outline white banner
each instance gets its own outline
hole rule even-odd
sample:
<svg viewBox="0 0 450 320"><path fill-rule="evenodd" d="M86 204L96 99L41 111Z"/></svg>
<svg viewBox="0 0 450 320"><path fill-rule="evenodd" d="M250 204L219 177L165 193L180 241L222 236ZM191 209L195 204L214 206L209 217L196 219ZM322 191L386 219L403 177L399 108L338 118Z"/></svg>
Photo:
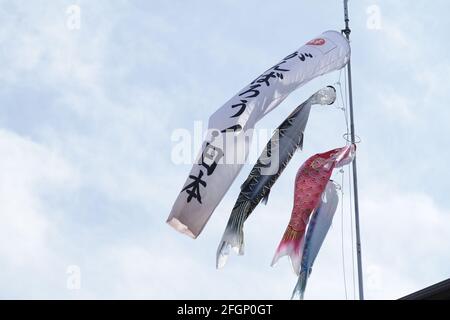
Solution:
<svg viewBox="0 0 450 320"><path fill-rule="evenodd" d="M191 171L188 178L176 200L167 221L172 226L179 231L195 238L199 235L214 211L240 171L247 158L253 129L257 121L276 107L294 90L311 80L319 76L344 67L350 58L350 47L347 40L337 31L327 31L285 58L279 63L267 70L216 111L209 119L209 129L198 158Z"/></svg>

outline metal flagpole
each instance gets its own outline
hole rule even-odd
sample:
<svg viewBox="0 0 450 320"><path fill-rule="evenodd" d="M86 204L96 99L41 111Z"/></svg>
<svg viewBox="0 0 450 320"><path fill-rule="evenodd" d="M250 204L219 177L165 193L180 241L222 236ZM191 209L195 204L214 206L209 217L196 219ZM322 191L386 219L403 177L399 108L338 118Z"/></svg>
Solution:
<svg viewBox="0 0 450 320"><path fill-rule="evenodd" d="M353 174L354 197L355 217L356 241L357 261L358 273L359 295L360 300L364 300L363 281L361 247L359 217L358 187L357 180L357 168L356 157L355 157L352 164ZM350 59L347 66L348 76L349 105L350 121L350 126L351 142L355 143L354 115L353 110L352 80L351 63ZM349 42L351 30L349 27L348 0L344 0L344 6L345 28L346 29L342 30Z"/></svg>

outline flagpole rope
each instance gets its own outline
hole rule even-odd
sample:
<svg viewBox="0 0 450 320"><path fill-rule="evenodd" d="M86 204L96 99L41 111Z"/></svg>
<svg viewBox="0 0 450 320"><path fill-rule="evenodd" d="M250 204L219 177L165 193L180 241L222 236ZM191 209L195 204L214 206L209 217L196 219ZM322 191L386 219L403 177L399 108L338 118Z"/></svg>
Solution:
<svg viewBox="0 0 450 320"><path fill-rule="evenodd" d="M353 217L353 209L352 202L353 204L352 194L353 190L352 189L352 184L351 173L349 169L348 173L349 185L349 208L351 231L351 242L352 264L352 270L353 290L354 300L356 297L356 290L355 267L355 259L354 255L355 251L354 244L354 231L353 226L354 228ZM348 138L350 134L349 124L348 119L349 118L348 113L348 104L347 106L348 98L348 80L346 72L344 76L345 92L345 106L344 111L346 122L346 137ZM358 143L362 140L359 139Z"/></svg>
<svg viewBox="0 0 450 320"><path fill-rule="evenodd" d="M354 237L354 233L353 226L354 228L353 215L353 208L352 204L353 202L352 195L353 189L351 175L350 169L348 172L349 190L350 195L348 204L349 204L350 223L351 227L351 240L352 270L353 292L354 299L356 299L356 281L355 262L355 256Z"/></svg>
<svg viewBox="0 0 450 320"><path fill-rule="evenodd" d="M363 271L362 264L361 241L360 230L359 205L357 174L356 157L354 157L352 165L353 191L354 214L354 218L356 241L356 254L357 258L358 280L358 296L360 300L364 300ZM351 60L349 57L346 70L347 72L347 90L348 94L350 130L351 136L351 142L355 143L354 113L353 106L353 88L352 83ZM345 28L342 32L350 43L350 36L351 30L349 24L348 0L343 0L344 10L344 16Z"/></svg>
<svg viewBox="0 0 450 320"><path fill-rule="evenodd" d="M344 80L345 94L343 94L342 86L341 82L342 76L342 68L339 73L339 79L336 84L339 88L340 97L343 106L338 108L343 111L345 121L346 131L343 135L344 141L345 139L347 145L351 143L350 139L349 141L350 132L348 116L348 98L347 91L348 82L346 73L344 76ZM352 172L348 171L348 183L349 181L348 187L350 196L349 197L349 207L350 219L351 241L352 274L353 294L353 298L356 299L356 279L355 272L354 235L353 228L354 224L353 219L352 200L352 188L351 173ZM344 271L344 286L346 293L346 299L347 297L346 281L345 268L345 252L344 242L343 227L341 227L342 235L342 255ZM343 190L344 188L344 182L345 170L342 168L340 171L342 175L342 185L341 194L342 198L341 215L341 224L343 224L343 215L344 217L343 209L344 201L345 203ZM362 140L358 136L357 144Z"/></svg>
<svg viewBox="0 0 450 320"><path fill-rule="evenodd" d="M341 189L340 187L341 195L341 200L342 198L341 205L341 249L342 259L343 279L344 283L345 299L348 300L347 285L346 275L345 254L345 249L344 242L345 244L344 237L344 201L343 203L344 195L344 172L345 171L341 170Z"/></svg>
<svg viewBox="0 0 450 320"><path fill-rule="evenodd" d="M347 282L346 275L345 251L344 228L344 190L345 186L344 173L345 172L342 167L340 171L341 175L341 183L340 187L341 197L341 201L340 205L341 209L341 252L342 265L343 279L344 285L345 299L348 300ZM337 85L339 89L340 99L341 99L342 107L336 107L344 112L344 117L346 121L347 133L348 131L348 121L345 115L345 104L344 96L342 90L341 80L342 76L342 68L339 73L339 78L335 85Z"/></svg>

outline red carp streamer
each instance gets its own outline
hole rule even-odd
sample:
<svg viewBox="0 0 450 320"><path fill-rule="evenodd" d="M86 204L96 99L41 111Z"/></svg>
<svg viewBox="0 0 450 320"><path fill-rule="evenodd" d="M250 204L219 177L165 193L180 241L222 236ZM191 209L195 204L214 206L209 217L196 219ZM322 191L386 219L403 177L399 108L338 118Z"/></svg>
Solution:
<svg viewBox="0 0 450 320"><path fill-rule="evenodd" d="M310 216L319 205L321 196L325 189L334 168L343 166L351 162L353 159L356 147L354 144L332 150L312 156L301 166L297 173L295 182L294 203L290 221L273 259L272 266L283 256L289 255L295 274L299 273L305 233Z"/></svg>

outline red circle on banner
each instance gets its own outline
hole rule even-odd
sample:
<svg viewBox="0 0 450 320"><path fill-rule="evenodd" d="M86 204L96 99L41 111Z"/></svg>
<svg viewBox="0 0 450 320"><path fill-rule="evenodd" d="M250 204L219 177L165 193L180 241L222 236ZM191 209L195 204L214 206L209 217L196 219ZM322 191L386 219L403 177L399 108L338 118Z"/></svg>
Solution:
<svg viewBox="0 0 450 320"><path fill-rule="evenodd" d="M320 46L324 44L325 44L326 41L322 38L319 38L312 40L307 43L307 45L313 45Z"/></svg>

